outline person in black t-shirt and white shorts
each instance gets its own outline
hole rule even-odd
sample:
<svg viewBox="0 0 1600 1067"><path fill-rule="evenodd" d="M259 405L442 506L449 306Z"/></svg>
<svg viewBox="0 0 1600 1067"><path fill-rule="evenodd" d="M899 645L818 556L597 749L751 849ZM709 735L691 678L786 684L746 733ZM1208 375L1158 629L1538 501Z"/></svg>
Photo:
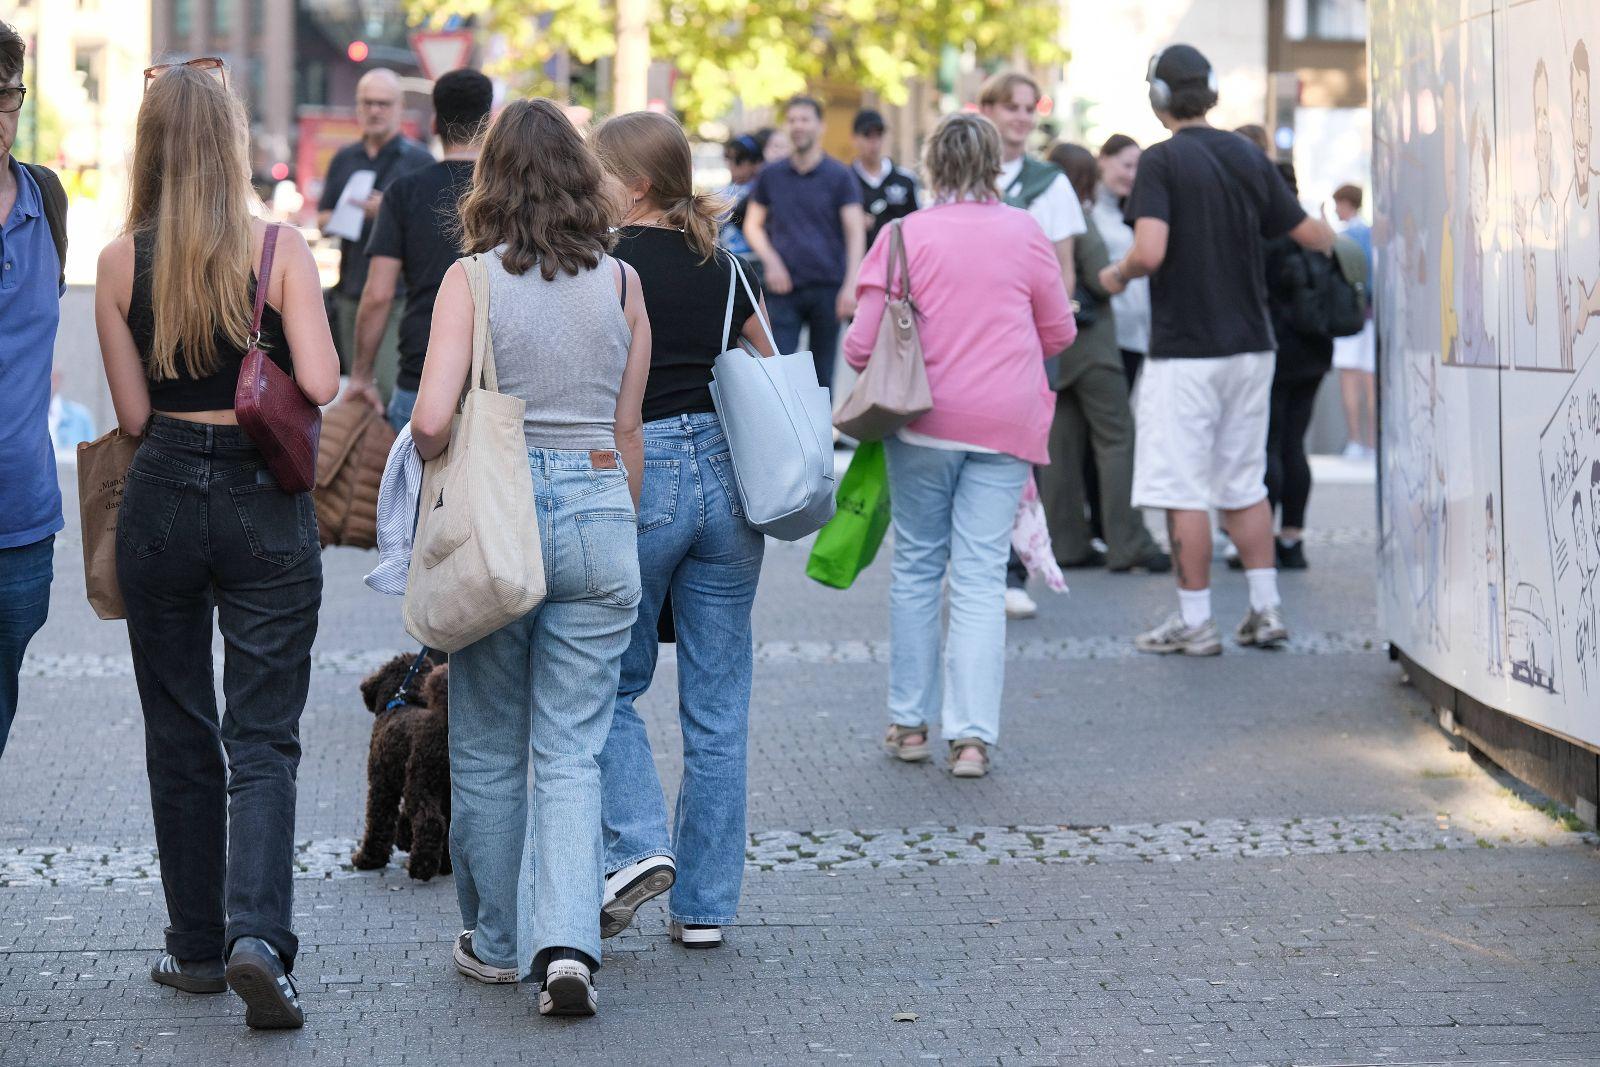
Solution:
<svg viewBox="0 0 1600 1067"><path fill-rule="evenodd" d="M867 224L866 245L869 250L883 226L910 214L920 206L920 191L917 178L913 173L895 164L884 152L886 125L882 115L874 109L861 109L855 116L852 126L852 139L856 152L852 167L861 188L862 202Z"/></svg>
<svg viewBox="0 0 1600 1067"><path fill-rule="evenodd" d="M1211 612L1209 581L1211 542L1208 508L1217 509L1242 558L1250 592L1250 610L1235 633L1239 645L1280 646L1288 637L1278 593L1271 511L1265 484L1266 444L1276 344L1268 314L1261 240L1287 234L1302 246L1327 253L1334 237L1327 223L1308 217L1269 160L1244 139L1208 124L1205 115L1217 103L1216 76L1205 56L1188 45L1174 45L1153 56L1147 73L1152 107L1173 137L1146 150L1125 212L1135 231L1133 246L1122 260L1104 269L1101 283L1114 294L1135 278L1151 275L1152 333L1138 404L1133 504L1165 509L1179 589L1180 611L1134 641L1141 652L1217 655L1223 646Z"/></svg>

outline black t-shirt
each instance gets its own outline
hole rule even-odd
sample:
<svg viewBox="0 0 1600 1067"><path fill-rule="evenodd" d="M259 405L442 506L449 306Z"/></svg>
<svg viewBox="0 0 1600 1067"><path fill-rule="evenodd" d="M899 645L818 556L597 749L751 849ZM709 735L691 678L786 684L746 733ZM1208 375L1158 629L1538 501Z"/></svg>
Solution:
<svg viewBox="0 0 1600 1067"><path fill-rule="evenodd" d="M721 252L704 263L680 231L655 227L625 227L612 254L633 266L638 274L651 327L652 345L651 362L643 404L643 420L649 422L678 415L714 411L709 389L714 359L733 345L755 309L742 284L736 284L733 314L728 337L721 336L730 279L730 255ZM745 271L753 289L760 295L759 283Z"/></svg>
<svg viewBox="0 0 1600 1067"><path fill-rule="evenodd" d="M469 160L446 160L413 172L395 181L386 192L366 251L368 256L389 256L400 260L405 291L405 304L399 330L399 370L396 381L397 388L416 391L427 347L435 298L446 271L462 255L456 231L459 218L459 203L470 185L475 162Z"/></svg>
<svg viewBox="0 0 1600 1067"><path fill-rule="evenodd" d="M879 184L872 184L857 165L852 168L860 185L863 206L867 219L866 247L870 248L882 226L908 215L917 209L917 178L908 171L891 163L888 173Z"/></svg>
<svg viewBox="0 0 1600 1067"><path fill-rule="evenodd" d="M1170 228L1166 258L1151 280L1152 324L1149 355L1156 358L1213 357L1274 350L1276 346L1269 318L1261 241L1286 234L1306 216L1277 169L1255 145L1234 133L1210 127L1185 127L1143 153L1125 215L1131 225L1141 218L1165 220Z"/></svg>
<svg viewBox="0 0 1600 1067"><path fill-rule="evenodd" d="M384 145L375 157L369 157L363 144L359 142L347 145L337 151L330 162L318 207L318 211L333 211L351 175L362 170L374 170L374 191L385 192L397 178L433 162L433 157L426 148L398 134ZM368 258L363 250L375 226L375 220L363 220L361 238L356 241L340 239L340 277L335 289L343 295L359 299L368 271Z"/></svg>

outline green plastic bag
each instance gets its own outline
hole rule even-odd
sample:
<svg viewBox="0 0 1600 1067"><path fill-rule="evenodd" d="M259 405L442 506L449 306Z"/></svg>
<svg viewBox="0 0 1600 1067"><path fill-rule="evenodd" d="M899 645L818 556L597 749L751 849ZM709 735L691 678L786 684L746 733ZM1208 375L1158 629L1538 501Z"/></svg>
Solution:
<svg viewBox="0 0 1600 1067"><path fill-rule="evenodd" d="M889 492L885 456L881 441L860 444L840 482L836 495L837 513L818 533L806 567L806 575L825 585L840 589L848 588L875 557L890 524Z"/></svg>

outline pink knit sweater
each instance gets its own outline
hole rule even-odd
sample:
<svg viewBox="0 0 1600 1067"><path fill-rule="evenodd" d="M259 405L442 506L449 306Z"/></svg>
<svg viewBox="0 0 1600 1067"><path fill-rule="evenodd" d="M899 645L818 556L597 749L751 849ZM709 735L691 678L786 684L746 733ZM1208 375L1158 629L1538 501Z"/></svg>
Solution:
<svg viewBox="0 0 1600 1067"><path fill-rule="evenodd" d="M919 210L903 221L913 300L921 314L918 325L934 408L907 428L916 433L1003 452L1042 466L1049 463L1047 440L1055 405L1042 362L1071 344L1077 333L1055 251L1032 216L997 202L959 202ZM847 361L857 369L864 367L874 345L885 308L885 275L890 235L886 226L863 261L857 292L858 312L842 344Z"/></svg>

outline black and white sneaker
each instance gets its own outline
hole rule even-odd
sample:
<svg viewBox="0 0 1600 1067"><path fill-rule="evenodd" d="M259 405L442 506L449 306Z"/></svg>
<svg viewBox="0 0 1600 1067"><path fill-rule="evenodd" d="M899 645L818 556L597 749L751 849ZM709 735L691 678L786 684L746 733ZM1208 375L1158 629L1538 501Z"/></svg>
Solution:
<svg viewBox="0 0 1600 1067"><path fill-rule="evenodd" d="M673 921L669 929L671 940L683 944L685 948L698 949L710 949L720 947L723 942L722 930L720 926L700 924L685 924Z"/></svg>
<svg viewBox="0 0 1600 1067"><path fill-rule="evenodd" d="M236 942L230 955L225 973L226 983L247 1005L246 1024L253 1029L284 1029L301 1028L304 1024L304 1014L298 1002L297 988L291 976L286 973L276 949L259 938L245 937Z"/></svg>
<svg viewBox="0 0 1600 1067"><path fill-rule="evenodd" d="M600 914L602 938L609 938L621 933L630 925L638 908L647 901L666 892L675 882L675 862L669 856L655 856L641 860L608 875L605 880L605 891Z"/></svg>
<svg viewBox="0 0 1600 1067"><path fill-rule="evenodd" d="M556 949L552 951L538 998L538 1010L541 1015L574 1016L593 1016L597 1010L597 994L594 987L591 968L582 954L570 949Z"/></svg>
<svg viewBox="0 0 1600 1067"><path fill-rule="evenodd" d="M157 983L191 994L208 994L224 992L228 988L224 977L224 962L220 959L205 961L180 961L171 954L164 954L151 969L151 979Z"/></svg>
<svg viewBox="0 0 1600 1067"><path fill-rule="evenodd" d="M458 972L465 976L487 984L514 983L518 981L518 971L514 968L500 967L486 963L477 956L472 947L473 930L464 930L459 934L454 946L453 957Z"/></svg>

